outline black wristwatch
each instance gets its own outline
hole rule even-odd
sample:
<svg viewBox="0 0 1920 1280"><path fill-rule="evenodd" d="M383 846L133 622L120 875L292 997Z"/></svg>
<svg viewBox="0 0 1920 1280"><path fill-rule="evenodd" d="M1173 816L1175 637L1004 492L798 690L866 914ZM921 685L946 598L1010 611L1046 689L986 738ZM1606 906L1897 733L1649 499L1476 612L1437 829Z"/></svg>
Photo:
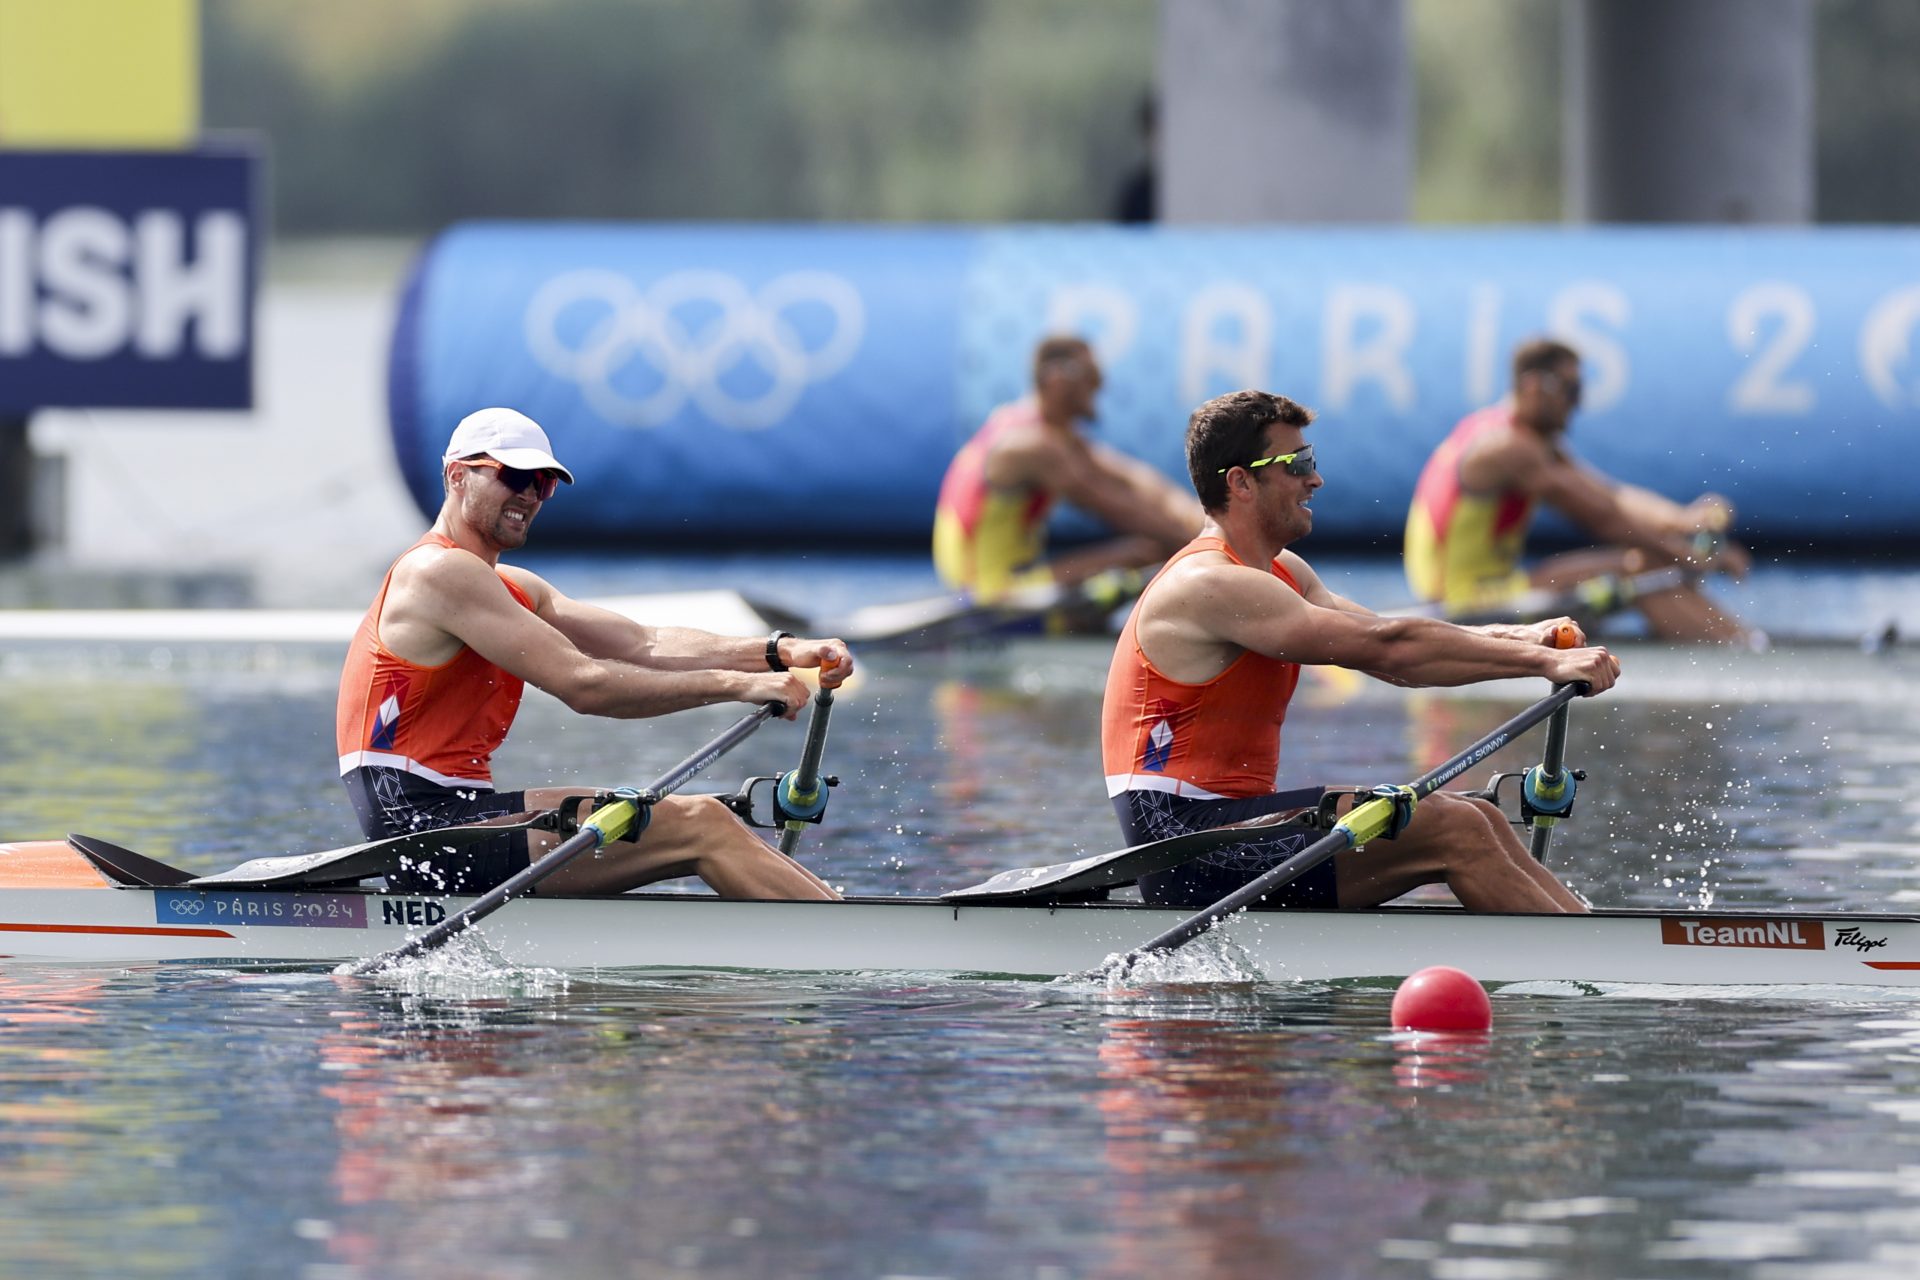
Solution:
<svg viewBox="0 0 1920 1280"><path fill-rule="evenodd" d="M779 642L785 638L792 638L792 633L784 630L775 630L768 636L765 653L766 662L770 670L777 672L784 672L790 670L779 654Z"/></svg>

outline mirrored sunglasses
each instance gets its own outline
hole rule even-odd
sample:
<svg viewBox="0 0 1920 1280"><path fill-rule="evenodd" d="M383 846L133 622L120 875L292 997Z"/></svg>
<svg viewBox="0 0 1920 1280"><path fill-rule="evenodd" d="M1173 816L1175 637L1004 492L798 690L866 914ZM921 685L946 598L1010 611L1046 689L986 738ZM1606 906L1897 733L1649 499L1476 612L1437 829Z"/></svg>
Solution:
<svg viewBox="0 0 1920 1280"><path fill-rule="evenodd" d="M519 494L525 492L529 486L537 486L535 492L539 500L546 501L553 496L559 483L559 475L549 470L527 470L507 466L495 459L483 457L462 460L464 466L489 468L496 471L500 480L512 493Z"/></svg>

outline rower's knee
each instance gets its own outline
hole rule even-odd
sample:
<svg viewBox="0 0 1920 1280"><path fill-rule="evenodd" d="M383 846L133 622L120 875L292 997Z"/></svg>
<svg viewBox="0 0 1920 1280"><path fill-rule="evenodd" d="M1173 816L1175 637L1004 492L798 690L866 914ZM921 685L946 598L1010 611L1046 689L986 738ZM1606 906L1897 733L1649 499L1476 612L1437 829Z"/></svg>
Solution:
<svg viewBox="0 0 1920 1280"><path fill-rule="evenodd" d="M750 827L718 796L689 797L694 802L688 814L689 824L700 846L702 855L732 860L758 858L773 852L772 846Z"/></svg>
<svg viewBox="0 0 1920 1280"><path fill-rule="evenodd" d="M686 820L702 838L723 842L729 837L742 836L751 838L751 832L721 797L714 795L687 796Z"/></svg>
<svg viewBox="0 0 1920 1280"><path fill-rule="evenodd" d="M1499 827L1505 823L1504 817L1496 807L1484 800L1440 792L1449 798L1440 808L1441 827L1435 833L1445 851L1445 860L1450 870L1468 872L1508 861L1508 852L1500 838Z"/></svg>
<svg viewBox="0 0 1920 1280"><path fill-rule="evenodd" d="M703 823L717 822L730 819L734 816L718 795L701 794L682 797L688 814L694 819Z"/></svg>
<svg viewBox="0 0 1920 1280"><path fill-rule="evenodd" d="M1489 830L1496 837L1510 826L1506 816L1495 804L1483 797L1461 797L1463 806L1471 811Z"/></svg>

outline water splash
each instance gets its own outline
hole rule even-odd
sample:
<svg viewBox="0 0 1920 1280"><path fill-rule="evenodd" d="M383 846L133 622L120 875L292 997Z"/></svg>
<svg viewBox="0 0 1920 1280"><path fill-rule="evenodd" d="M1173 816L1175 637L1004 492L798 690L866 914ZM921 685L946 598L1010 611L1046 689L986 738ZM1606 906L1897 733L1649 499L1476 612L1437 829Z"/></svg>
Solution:
<svg viewBox="0 0 1920 1280"><path fill-rule="evenodd" d="M516 966L488 941L480 928L464 931L436 949L396 961L367 976L410 995L465 999L519 996L542 998L564 995L571 985L566 972L547 968ZM355 961L334 969L335 974L350 975Z"/></svg>
<svg viewBox="0 0 1920 1280"><path fill-rule="evenodd" d="M1166 951L1112 953L1093 974L1072 976L1055 981L1091 980L1114 992L1146 986L1195 984L1249 984L1263 981L1267 976L1244 948L1230 938L1224 930L1216 926L1186 945Z"/></svg>

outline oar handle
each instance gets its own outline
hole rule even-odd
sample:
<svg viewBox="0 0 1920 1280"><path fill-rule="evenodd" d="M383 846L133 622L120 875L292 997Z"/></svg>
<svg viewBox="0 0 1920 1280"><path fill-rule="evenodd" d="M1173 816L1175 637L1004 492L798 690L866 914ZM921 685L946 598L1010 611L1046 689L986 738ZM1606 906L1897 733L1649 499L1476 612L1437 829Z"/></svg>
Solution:
<svg viewBox="0 0 1920 1280"><path fill-rule="evenodd" d="M1554 829L1560 819L1570 813L1574 797L1574 780L1564 767L1565 749L1569 733L1570 710L1563 704L1549 720L1540 765L1523 775L1522 784L1523 807L1531 822L1529 844L1531 856L1544 865Z"/></svg>
<svg viewBox="0 0 1920 1280"><path fill-rule="evenodd" d="M426 932L392 950L354 965L349 972L358 977L381 970L400 960L434 950L517 897L525 896L537 883L563 868L581 853L597 849L608 840L621 838L637 821L643 824L651 807L736 746L770 717L786 713L784 703L769 701L735 723L716 738L646 787L623 793L591 814L580 831L537 860Z"/></svg>
<svg viewBox="0 0 1920 1280"><path fill-rule="evenodd" d="M1530 855L1544 866L1554 827L1571 807L1573 779L1564 771L1564 754L1569 728L1569 708L1563 704L1549 719L1541 765L1522 776L1522 793L1530 823ZM1554 647L1560 649L1576 647L1577 633L1571 624L1563 623L1556 627L1553 636Z"/></svg>
<svg viewBox="0 0 1920 1280"><path fill-rule="evenodd" d="M792 856L807 819L816 817L825 806L825 789L821 782L820 769L834 698L832 690L823 686L814 694L808 729L798 767L778 782L780 804L788 813L801 815L787 820L779 838L779 848L784 855Z"/></svg>
<svg viewBox="0 0 1920 1280"><path fill-rule="evenodd" d="M797 793L810 796L818 786L828 724L834 700L831 690L822 689L817 692L812 700L812 711L807 735L804 743L800 762L794 773L793 789Z"/></svg>

